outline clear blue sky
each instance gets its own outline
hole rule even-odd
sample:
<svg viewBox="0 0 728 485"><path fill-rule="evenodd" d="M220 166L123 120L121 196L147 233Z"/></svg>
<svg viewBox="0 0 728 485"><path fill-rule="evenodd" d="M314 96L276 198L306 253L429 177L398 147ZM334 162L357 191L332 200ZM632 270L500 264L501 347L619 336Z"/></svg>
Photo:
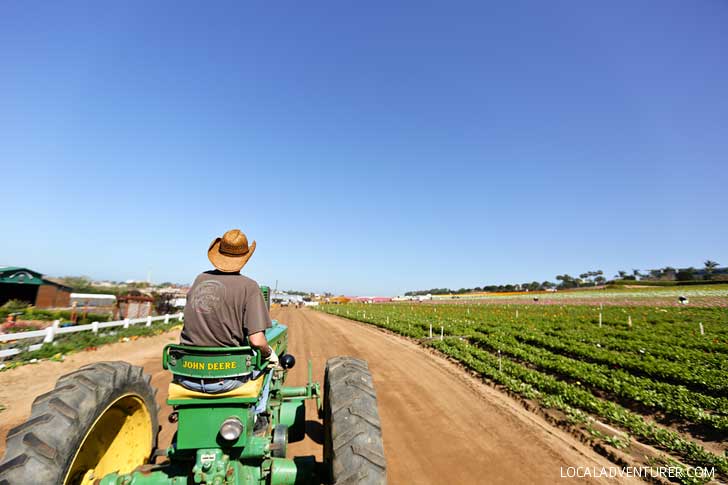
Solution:
<svg viewBox="0 0 728 485"><path fill-rule="evenodd" d="M728 4L723 1L625 1L609 2L229 2L1 2L0 7L0 263L26 266L50 275L86 274L98 278L169 280L187 283L208 266L205 250L213 237L236 226L258 241L258 249L245 271L262 282L292 288L364 294L387 294L438 286L462 287L551 279L557 274L602 269L610 276L618 269L700 265L707 257L728 265Z"/></svg>

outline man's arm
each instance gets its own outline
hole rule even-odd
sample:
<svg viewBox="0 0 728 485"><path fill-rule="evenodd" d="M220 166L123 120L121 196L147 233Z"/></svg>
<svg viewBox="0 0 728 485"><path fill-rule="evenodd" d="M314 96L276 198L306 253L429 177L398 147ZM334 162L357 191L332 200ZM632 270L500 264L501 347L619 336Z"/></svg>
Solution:
<svg viewBox="0 0 728 485"><path fill-rule="evenodd" d="M266 303L261 292L257 286L253 289L249 289L245 303L243 323L245 333L247 333L249 342L253 347L262 351L264 356L270 355L268 344L264 331L272 326L272 324Z"/></svg>
<svg viewBox="0 0 728 485"><path fill-rule="evenodd" d="M272 349L269 345L264 331L260 331L255 333L248 336L248 339L252 347L260 351L264 358L268 358L272 353Z"/></svg>
<svg viewBox="0 0 728 485"><path fill-rule="evenodd" d="M275 351L269 346L264 330L253 334L249 335L248 339L252 347L260 351L263 358L269 361L270 363L269 367L279 367L279 358Z"/></svg>
<svg viewBox="0 0 728 485"><path fill-rule="evenodd" d="M271 321L267 306L260 290L256 287L255 291L251 294L246 303L244 318L244 326L248 333L248 340L251 346L261 352L262 357L268 360L274 365L278 365L278 358L276 354L270 346L265 335L265 329L271 327Z"/></svg>

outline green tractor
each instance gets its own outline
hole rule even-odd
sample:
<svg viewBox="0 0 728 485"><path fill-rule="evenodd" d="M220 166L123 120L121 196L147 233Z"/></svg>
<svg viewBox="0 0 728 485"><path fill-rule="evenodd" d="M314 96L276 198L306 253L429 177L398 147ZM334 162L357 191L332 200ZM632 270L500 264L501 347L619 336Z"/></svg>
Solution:
<svg viewBox="0 0 728 485"><path fill-rule="evenodd" d="M352 357L334 357L326 362L323 394L319 384L312 381L312 362L308 363L308 384L298 387L284 386L287 371L295 365L295 359L288 352L288 327L275 321L273 327L266 331L267 340L280 356L282 369L267 369L267 363L251 347L213 348L167 345L162 354L163 367L174 375L213 379L251 374L259 376L231 391L218 394L206 394L189 390L173 382L169 385L167 402L173 409L168 420L178 426L170 447L157 449L158 407L155 401L156 392L142 368L118 361L91 364L60 378L53 390L35 399L29 420L8 432L6 454L0 466L0 484L127 485L186 485L190 484L227 485L269 484L274 485L321 483L350 484L386 484L386 470L376 398L371 376L366 362ZM317 463L314 456L287 458L287 442L303 439L305 432L305 402L308 398L316 400L319 416L323 418L323 463ZM254 432L256 409L266 393L269 424L265 430Z"/></svg>

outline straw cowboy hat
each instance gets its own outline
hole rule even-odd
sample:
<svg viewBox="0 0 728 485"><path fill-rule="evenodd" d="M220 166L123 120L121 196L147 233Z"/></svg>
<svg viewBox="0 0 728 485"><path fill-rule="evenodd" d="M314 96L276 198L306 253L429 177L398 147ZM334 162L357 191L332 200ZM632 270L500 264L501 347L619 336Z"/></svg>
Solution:
<svg viewBox="0 0 728 485"><path fill-rule="evenodd" d="M255 250L256 246L255 240L249 247L247 237L238 229L233 229L226 232L222 238L218 237L211 243L208 252L208 259L218 270L226 272L237 272L247 263Z"/></svg>

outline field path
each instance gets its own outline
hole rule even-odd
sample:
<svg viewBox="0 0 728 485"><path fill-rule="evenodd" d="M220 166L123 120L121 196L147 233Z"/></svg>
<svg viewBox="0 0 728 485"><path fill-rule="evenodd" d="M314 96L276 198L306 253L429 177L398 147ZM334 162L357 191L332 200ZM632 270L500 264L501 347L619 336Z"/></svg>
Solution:
<svg viewBox="0 0 728 485"><path fill-rule="evenodd" d="M350 355L366 359L369 363L378 397L390 484L465 484L496 483L511 484L595 483L599 480L560 479L561 469L572 466L593 467L611 466L610 462L570 436L525 410L513 400L463 373L461 369L444 359L432 355L413 343L384 333L372 327L315 311L283 308L274 310L273 317L290 326L289 352L296 356L298 365L290 372L288 384L303 385L306 380L306 360L313 360L315 379L322 383L325 360L336 355ZM161 368L161 349L165 343L178 340L178 332L170 332L159 336L106 346L96 351L71 355L63 362L43 362L0 373L0 402L7 407L0 415L0 452L4 453L4 439L8 429L26 420L34 396L52 389L57 377L90 362L101 360L125 360L144 367L153 376L152 383L159 388L161 434L160 445L167 446L174 430L166 418L170 411L164 402L169 377ZM321 460L322 428L312 401L307 406L307 435L304 441L289 444L289 455L314 455ZM623 483L612 478L609 483Z"/></svg>

